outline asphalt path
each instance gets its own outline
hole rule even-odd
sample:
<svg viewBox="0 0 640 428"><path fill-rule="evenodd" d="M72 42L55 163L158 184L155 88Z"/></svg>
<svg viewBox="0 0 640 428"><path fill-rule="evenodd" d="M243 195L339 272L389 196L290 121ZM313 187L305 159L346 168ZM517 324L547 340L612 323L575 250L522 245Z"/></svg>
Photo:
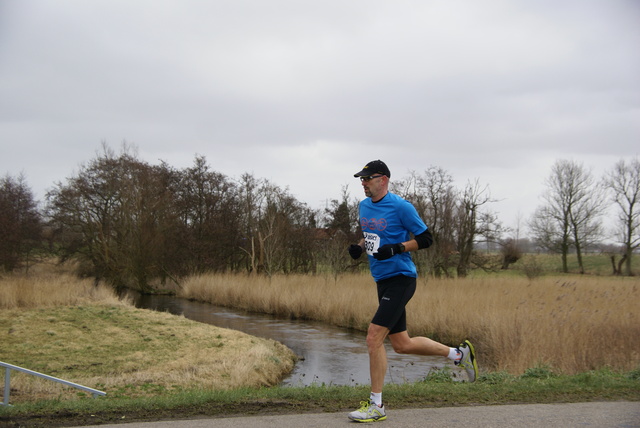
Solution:
<svg viewBox="0 0 640 428"><path fill-rule="evenodd" d="M418 409L387 410L387 420L374 424L380 427L436 427L514 427L640 427L640 402L624 402L600 402L557 404L535 404L457 407ZM353 427L361 424L350 421L347 417L348 412L335 413L280 415L221 418L201 418L197 419L103 425L93 426L103 428L235 428L243 427L264 428L272 427L283 428L305 427L332 428L343 426Z"/></svg>

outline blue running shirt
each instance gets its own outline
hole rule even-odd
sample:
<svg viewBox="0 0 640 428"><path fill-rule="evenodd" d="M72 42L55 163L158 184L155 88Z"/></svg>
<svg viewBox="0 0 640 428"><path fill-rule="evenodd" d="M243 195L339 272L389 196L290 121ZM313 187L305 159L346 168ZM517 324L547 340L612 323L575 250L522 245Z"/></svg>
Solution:
<svg viewBox="0 0 640 428"><path fill-rule="evenodd" d="M360 225L365 239L365 249L369 259L371 274L376 282L393 276L402 275L417 278L416 268L412 260L410 252L405 252L382 261L375 259L372 255L383 245L405 242L411 239L411 234L417 235L426 231L427 227L412 204L395 194L388 192L379 202L373 202L370 197L362 200L359 206Z"/></svg>

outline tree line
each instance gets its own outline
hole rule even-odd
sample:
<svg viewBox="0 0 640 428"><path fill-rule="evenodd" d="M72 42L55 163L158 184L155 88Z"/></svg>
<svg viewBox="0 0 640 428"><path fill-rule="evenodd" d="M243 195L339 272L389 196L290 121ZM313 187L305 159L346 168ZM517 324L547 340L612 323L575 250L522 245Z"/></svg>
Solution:
<svg viewBox="0 0 640 428"><path fill-rule="evenodd" d="M154 166L142 161L126 145L118 154L103 144L103 150L65 181L57 183L48 191L43 206L38 205L23 176L0 178L0 265L5 272L28 268L36 256L57 256L63 261L71 259L78 261L80 274L110 283L117 288L133 288L146 292L186 276L208 272L240 272L269 275L277 273L340 273L364 268L365 261L352 261L344 249L360 237L357 215L358 199L351 199L345 186L339 199L331 200L325 209L313 209L273 183L247 173L235 180L213 170L204 156L195 156L192 167L177 170L165 162ZM456 187L452 176L444 169L432 166L422 173L416 173L392 182L392 190L413 203L432 231L435 244L430 250L415 253L414 257L420 269L435 276L465 276L473 269L499 269L517 261L521 252L518 242L490 209L493 200L487 186L475 179L462 188ZM581 165L571 161L557 161L548 179L544 205L538 208L529 223L532 238L538 248L560 254L567 270L567 254L575 252L582 268L582 251L603 237L601 221L608 200L616 204L622 258L617 273L631 275L631 257L640 244L639 226L640 162L636 159L621 161L599 182ZM502 250L499 258L476 249L482 242L496 244Z"/></svg>

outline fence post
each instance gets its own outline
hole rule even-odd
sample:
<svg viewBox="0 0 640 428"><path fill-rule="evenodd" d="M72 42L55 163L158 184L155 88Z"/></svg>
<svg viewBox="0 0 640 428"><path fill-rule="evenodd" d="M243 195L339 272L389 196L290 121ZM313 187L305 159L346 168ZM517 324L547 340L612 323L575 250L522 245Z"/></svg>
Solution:
<svg viewBox="0 0 640 428"><path fill-rule="evenodd" d="M11 368L7 367L5 369L5 384L4 391L3 404L7 406L9 405L10 385L10 372Z"/></svg>

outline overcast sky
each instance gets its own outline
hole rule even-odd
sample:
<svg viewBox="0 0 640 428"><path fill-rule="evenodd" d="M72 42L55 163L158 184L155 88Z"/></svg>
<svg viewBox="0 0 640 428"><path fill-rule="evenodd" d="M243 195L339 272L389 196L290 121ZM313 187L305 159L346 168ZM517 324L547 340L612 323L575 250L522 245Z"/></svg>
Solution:
<svg viewBox="0 0 640 428"><path fill-rule="evenodd" d="M474 179L488 185L493 198L502 200L491 207L508 227L534 213L552 164L561 158L581 162L598 176L619 160L640 154L640 0L445 0L383 1L225 0L0 0L0 176L24 174L37 199L43 199L45 191L78 171L78 166L95 158L103 141L118 152L124 140L137 147L140 159L155 165L162 159L178 169L191 166L196 155L204 155L213 169L235 179L245 172L272 181L315 209L323 206L328 199L339 199L346 184L355 198L364 196L354 173L370 160L384 159L396 179L437 165L450 173L460 187Z"/></svg>

